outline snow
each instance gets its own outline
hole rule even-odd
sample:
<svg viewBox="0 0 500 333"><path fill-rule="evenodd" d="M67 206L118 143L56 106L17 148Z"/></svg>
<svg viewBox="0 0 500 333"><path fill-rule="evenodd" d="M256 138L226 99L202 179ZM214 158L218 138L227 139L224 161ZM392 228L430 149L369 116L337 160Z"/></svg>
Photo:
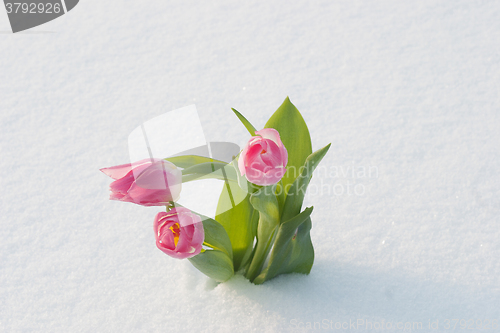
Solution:
<svg viewBox="0 0 500 333"><path fill-rule="evenodd" d="M481 321L485 332L495 332L500 320L500 229L500 130L500 4L493 1L273 1L228 2L160 1L153 2L85 0L65 16L23 33L11 34L7 15L0 9L0 166L1 170L0 295L0 332L282 332L336 331L351 332L448 332L464 323L473 328ZM332 147L312 181L306 204L314 206L312 235L316 256L311 275L284 275L257 287L239 276L217 285L185 262L168 257L156 248L151 224L158 209L107 200L110 180L97 169L128 162L128 135L145 121L185 106L196 105L207 140L244 143L249 136L229 108L240 110L257 127L261 127L287 95L298 108L309 126L315 150L331 142ZM193 191L191 199L214 211L213 202ZM407 326L422 322L422 329Z"/></svg>

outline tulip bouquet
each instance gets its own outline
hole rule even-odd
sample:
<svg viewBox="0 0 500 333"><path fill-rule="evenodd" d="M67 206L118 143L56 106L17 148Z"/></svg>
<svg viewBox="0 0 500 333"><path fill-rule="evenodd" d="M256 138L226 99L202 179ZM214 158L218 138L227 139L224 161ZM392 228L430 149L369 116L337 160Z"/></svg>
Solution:
<svg viewBox="0 0 500 333"><path fill-rule="evenodd" d="M154 219L154 232L157 247L169 256L179 259L187 259L200 271L219 282L226 281L235 274L241 274L257 285L282 274L295 273L309 274L314 260L314 251L310 236L312 207L302 209L303 199L314 170L328 151L330 144L313 153L309 131L298 109L287 98L261 130L257 130L242 114L232 109L251 136L245 147L228 162L200 154L189 154L158 159L153 157L129 164L100 169L114 180L110 186L111 194L110 199L134 203L146 206L165 206L167 210L158 213ZM192 211L178 203L183 183L208 178L219 179L225 182L220 195L214 219Z"/></svg>

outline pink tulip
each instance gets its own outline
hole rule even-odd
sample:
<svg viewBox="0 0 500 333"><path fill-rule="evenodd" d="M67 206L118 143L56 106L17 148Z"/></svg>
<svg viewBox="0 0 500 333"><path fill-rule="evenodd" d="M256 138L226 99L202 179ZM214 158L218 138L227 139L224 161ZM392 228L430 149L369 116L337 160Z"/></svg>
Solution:
<svg viewBox="0 0 500 333"><path fill-rule="evenodd" d="M126 202L130 202L146 206L159 206L166 205L171 201L176 201L179 197L182 185L182 172L173 164L167 161L159 159L147 159L138 162L100 169L101 171L116 180L110 184L111 195L109 199Z"/></svg>
<svg viewBox="0 0 500 333"><path fill-rule="evenodd" d="M157 247L165 253L175 258L182 259L193 257L201 252L203 241L204 243L204 233L203 224L199 215L195 214L188 209L183 207L176 207L167 212L159 212L156 216L154 222L154 229Z"/></svg>
<svg viewBox="0 0 500 333"><path fill-rule="evenodd" d="M286 167L288 160L288 155L286 149L281 141L278 131L272 128L266 128L255 132L258 136L252 137L242 151L239 157L238 165L241 175L246 177L249 182L259 185L264 186L275 184L282 178L286 171Z"/></svg>

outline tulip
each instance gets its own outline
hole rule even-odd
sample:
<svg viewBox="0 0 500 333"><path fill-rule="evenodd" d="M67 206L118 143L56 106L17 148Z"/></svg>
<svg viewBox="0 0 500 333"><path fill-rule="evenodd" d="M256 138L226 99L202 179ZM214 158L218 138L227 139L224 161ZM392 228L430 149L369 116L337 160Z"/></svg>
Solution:
<svg viewBox="0 0 500 333"><path fill-rule="evenodd" d="M176 201L179 197L182 185L182 172L173 164L167 161L159 159L147 159L138 162L100 169L101 171L116 180L110 184L111 195L109 199L126 202L130 202L145 206L159 206L168 205L170 201Z"/></svg>
<svg viewBox="0 0 500 333"><path fill-rule="evenodd" d="M200 253L204 239L204 231L203 224L199 215L195 214L188 209L183 207L176 207L167 212L159 212L154 219L154 229L157 247L162 251L170 256L180 259L190 258Z"/></svg>
<svg viewBox="0 0 500 333"><path fill-rule="evenodd" d="M278 131L272 128L266 128L254 133L258 135L251 138L246 145L239 156L238 167L242 176L244 175L248 181L257 185L265 186L275 184L282 178L286 171L286 167L288 160L287 150L281 141Z"/></svg>

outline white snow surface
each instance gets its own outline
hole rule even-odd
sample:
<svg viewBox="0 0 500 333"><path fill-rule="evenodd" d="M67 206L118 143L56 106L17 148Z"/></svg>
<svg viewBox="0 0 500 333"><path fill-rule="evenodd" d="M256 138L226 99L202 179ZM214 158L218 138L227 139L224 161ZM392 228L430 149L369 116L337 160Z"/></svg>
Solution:
<svg viewBox="0 0 500 333"><path fill-rule="evenodd" d="M475 329L481 320L485 332L499 332L500 316L500 2L493 1L188 1L109 1L83 0L67 15L23 33L11 34L6 12L0 9L0 217L0 332L407 332L451 332L456 318ZM162 207L146 207L108 200L110 179L98 169L129 162L127 136L146 120L195 103L208 140L244 144L250 136L229 108L240 110L259 129L287 96L299 108L310 129L314 150L333 143L312 182L305 205L314 205L312 237L316 259L310 275L288 274L256 287L240 276L218 285L184 261L170 258L156 248L152 227L153 217ZM196 198L214 212L213 201Z"/></svg>

